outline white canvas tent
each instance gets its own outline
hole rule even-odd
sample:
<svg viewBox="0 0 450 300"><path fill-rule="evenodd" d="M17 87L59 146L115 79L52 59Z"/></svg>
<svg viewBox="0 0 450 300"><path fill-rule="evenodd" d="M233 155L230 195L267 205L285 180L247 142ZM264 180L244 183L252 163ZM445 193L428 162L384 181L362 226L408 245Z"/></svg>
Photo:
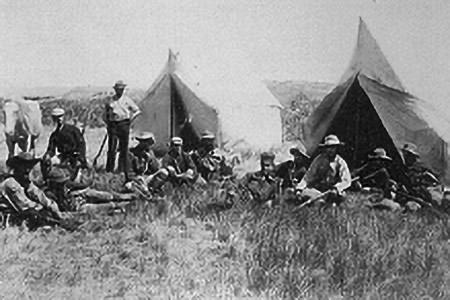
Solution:
<svg viewBox="0 0 450 300"><path fill-rule="evenodd" d="M327 95L306 122L304 130L305 134L305 144L310 154L316 151L318 145L326 134L337 134L340 138L352 151L343 154L350 165L354 167L358 166L375 147L384 147L397 165L401 165L402 161L400 148L407 142L415 143L424 163L435 171L442 178L446 175L448 162L447 147L449 139L450 125L446 119L428 103L408 93L405 89L364 22L360 20L357 44L350 65L337 86L331 93Z"/></svg>
<svg viewBox="0 0 450 300"><path fill-rule="evenodd" d="M164 134L159 135L159 139L168 140L171 136L179 134L174 130L169 129L171 121L162 122L161 118L150 120L150 111L173 101L175 93L178 102L183 105L186 112L189 116L188 120L197 133L207 129L216 133L225 147L236 149L264 150L281 144L281 123L279 106L278 102L262 82L249 74L226 74L214 75L214 72L195 72L194 68L188 71L186 65L181 62L180 57L169 50L169 58L163 70L147 92L140 104L143 114L133 125L135 131L149 130L153 132L158 125L154 122L159 122L159 126L165 127ZM164 119L170 119L170 113L165 113ZM217 113L217 120L214 120L214 113Z"/></svg>

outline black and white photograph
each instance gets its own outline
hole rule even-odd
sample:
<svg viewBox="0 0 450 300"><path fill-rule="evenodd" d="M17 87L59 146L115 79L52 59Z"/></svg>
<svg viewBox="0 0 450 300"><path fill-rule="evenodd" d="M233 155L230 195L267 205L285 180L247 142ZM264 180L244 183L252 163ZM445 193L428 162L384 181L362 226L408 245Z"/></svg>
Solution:
<svg viewBox="0 0 450 300"><path fill-rule="evenodd" d="M132 299L253 300L260 299L337 300L449 300L450 289L450 0L4 0L0 0L0 300L62 299Z"/></svg>

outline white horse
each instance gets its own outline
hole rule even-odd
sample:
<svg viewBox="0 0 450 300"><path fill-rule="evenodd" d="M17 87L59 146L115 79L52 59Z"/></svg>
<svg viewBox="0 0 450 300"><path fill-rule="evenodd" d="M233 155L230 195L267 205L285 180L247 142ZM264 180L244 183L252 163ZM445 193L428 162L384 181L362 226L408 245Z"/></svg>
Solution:
<svg viewBox="0 0 450 300"><path fill-rule="evenodd" d="M27 152L29 151L34 152L36 139L38 138L42 130L42 120L41 122L42 115L38 102L17 97L12 99L6 100L3 107L4 119L5 124L4 129L8 151L8 158L15 155L15 145L17 144L21 150Z"/></svg>

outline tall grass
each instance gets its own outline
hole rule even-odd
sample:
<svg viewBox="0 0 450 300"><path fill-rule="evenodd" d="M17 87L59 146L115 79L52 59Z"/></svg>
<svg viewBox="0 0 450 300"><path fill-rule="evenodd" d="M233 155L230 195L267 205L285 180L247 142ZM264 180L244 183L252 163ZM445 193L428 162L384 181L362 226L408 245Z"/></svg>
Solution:
<svg viewBox="0 0 450 300"><path fill-rule="evenodd" d="M234 184L230 184L187 188L166 187L166 197L155 198L152 202L141 199L132 204L122 213L81 215L81 227L76 232L67 232L60 229L40 229L32 233L21 227L9 228L0 231L0 299L368 299L450 299L450 230L447 218L433 215L426 211L407 214L370 210L361 204L365 196L353 193L341 207L307 207L295 213L290 206L277 206L271 209L255 205L243 190ZM95 183L97 188L118 190L122 178L97 175ZM88 142L88 158L93 158L101 141L103 131L86 131ZM258 167L256 154L243 155L245 168L237 169L241 173L248 167ZM217 204L223 203L234 194L234 206L228 210ZM40 154L45 151L46 139L42 138L36 153ZM0 144L0 154L6 156L4 146ZM47 128L43 137L50 135Z"/></svg>
<svg viewBox="0 0 450 300"><path fill-rule="evenodd" d="M77 299L120 298L131 299L386 299L447 299L450 295L450 253L448 220L424 213L404 214L363 209L360 195L351 195L343 208L309 207L294 214L289 206L270 208L256 206L237 190L234 208L224 211L214 211L207 204L221 200L216 186L205 188L167 189L168 196L153 202L137 201L122 214L108 215L86 215L82 226L74 234L58 230L28 232L22 228L9 228L0 232L1 253L0 258L0 292L5 299L41 298Z"/></svg>

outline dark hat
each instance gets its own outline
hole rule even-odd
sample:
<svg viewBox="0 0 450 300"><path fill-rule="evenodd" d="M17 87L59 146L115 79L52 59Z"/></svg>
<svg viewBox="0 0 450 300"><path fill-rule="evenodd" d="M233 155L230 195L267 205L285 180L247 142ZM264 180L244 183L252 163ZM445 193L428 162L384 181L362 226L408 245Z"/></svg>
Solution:
<svg viewBox="0 0 450 300"><path fill-rule="evenodd" d="M324 139L324 143L320 144L319 143L319 147L328 147L343 146L344 144L340 142L340 141L336 135L331 134L331 135L326 136Z"/></svg>
<svg viewBox="0 0 450 300"><path fill-rule="evenodd" d="M122 80L118 80L113 87L114 88L125 88L127 86Z"/></svg>
<svg viewBox="0 0 450 300"><path fill-rule="evenodd" d="M295 147L293 148L291 148L289 152L291 152L289 153L295 157L302 156L308 159L311 157L306 153L306 152L299 149Z"/></svg>
<svg viewBox="0 0 450 300"><path fill-rule="evenodd" d="M35 165L40 161L40 158L35 158L33 154L29 152L22 152L17 155L10 158L6 161L6 165L11 168L13 169L22 168L31 168Z"/></svg>
<svg viewBox="0 0 450 300"><path fill-rule="evenodd" d="M56 183L64 183L70 180L70 176L68 172L69 171L64 170L60 168L52 168L52 170L48 173L47 178L48 181Z"/></svg>
<svg viewBox="0 0 450 300"><path fill-rule="evenodd" d="M263 152L262 154L261 152L260 159L263 161L269 160L273 161L275 158L275 154L271 152Z"/></svg>
<svg viewBox="0 0 450 300"><path fill-rule="evenodd" d="M401 149L403 153L407 153L417 157L420 157L420 155L417 151L417 146L414 144L410 143L406 143Z"/></svg>
<svg viewBox="0 0 450 300"><path fill-rule="evenodd" d="M374 160L378 159L383 160L392 161L392 158L388 156L387 156L386 152L384 148L376 148L373 152L373 153L368 155L368 158Z"/></svg>

